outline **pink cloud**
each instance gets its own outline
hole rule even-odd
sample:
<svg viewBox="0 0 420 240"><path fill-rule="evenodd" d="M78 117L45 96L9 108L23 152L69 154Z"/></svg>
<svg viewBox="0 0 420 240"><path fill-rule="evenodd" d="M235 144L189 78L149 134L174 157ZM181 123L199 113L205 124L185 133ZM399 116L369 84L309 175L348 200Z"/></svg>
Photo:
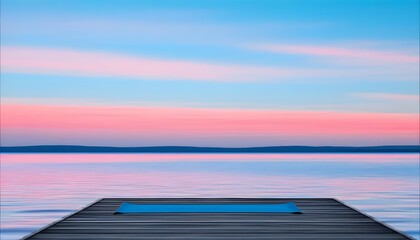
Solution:
<svg viewBox="0 0 420 240"><path fill-rule="evenodd" d="M106 139L116 142L129 142L134 145L141 141L146 145L174 143L180 145L184 144L197 145L200 141L215 142L224 145L237 145L249 141L253 146L260 141L275 144L330 144L334 145L347 141L354 145L363 145L367 142L380 142L386 139L391 140L395 143L417 143L419 130L417 114L377 113L354 113L319 111L248 110L238 109L173 108L167 107L124 107L39 105L8 104L2 106L1 124L3 142L7 143L9 138L16 138L20 139L49 137L50 140L73 139L76 143L87 139L99 143Z"/></svg>
<svg viewBox="0 0 420 240"><path fill-rule="evenodd" d="M412 78L417 68L410 67L383 69L371 68L359 70L338 68L312 68L274 67L217 63L187 60L153 58L136 55L127 55L114 53L42 48L21 47L3 46L1 50L1 66L3 72L34 74L44 74L78 76L117 77L131 79L162 80L220 81L231 81L235 82L252 81L289 80L340 77L359 77L383 80L398 77L398 79Z"/></svg>
<svg viewBox="0 0 420 240"><path fill-rule="evenodd" d="M366 98L373 99L385 100L398 101L413 102L418 103L419 101L420 96L419 95L411 94L406 94L386 93L355 93L354 95Z"/></svg>
<svg viewBox="0 0 420 240"><path fill-rule="evenodd" d="M361 61L364 63L378 64L376 63L388 63L401 64L414 63L418 64L420 58L415 54L409 54L392 51L384 51L368 49L364 49L344 47L336 47L313 45L299 45L277 44L260 44L251 46L252 49L276 53L287 54L292 54L328 58L338 59L344 61Z"/></svg>
<svg viewBox="0 0 420 240"><path fill-rule="evenodd" d="M266 80L294 76L306 76L318 73L312 72L299 71L292 69L283 69L254 66L248 66L229 64L219 64L193 61L166 59L161 59L110 53L82 51L55 49L34 48L24 47L2 47L2 71L7 72L47 74L72 75L77 76L98 76L119 77L140 79L189 80L220 81L235 81Z"/></svg>

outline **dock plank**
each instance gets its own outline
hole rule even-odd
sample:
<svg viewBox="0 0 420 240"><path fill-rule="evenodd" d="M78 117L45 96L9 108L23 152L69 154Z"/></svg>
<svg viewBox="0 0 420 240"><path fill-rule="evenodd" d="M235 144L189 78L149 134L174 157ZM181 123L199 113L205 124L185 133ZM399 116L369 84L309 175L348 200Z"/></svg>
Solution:
<svg viewBox="0 0 420 240"><path fill-rule="evenodd" d="M104 198L75 213L24 238L33 240L40 239L52 240L69 239L87 240L100 239L112 240L121 239L137 239L144 240L148 239L199 240L242 239L246 240L283 239L301 240L308 239L335 239L339 240L362 239L413 239L332 198L310 198L306 199L298 198ZM116 215L112 213L124 202L139 204L205 204L249 204L253 203L262 204L293 202L302 210L303 214L267 213L154 213L126 215L122 214Z"/></svg>

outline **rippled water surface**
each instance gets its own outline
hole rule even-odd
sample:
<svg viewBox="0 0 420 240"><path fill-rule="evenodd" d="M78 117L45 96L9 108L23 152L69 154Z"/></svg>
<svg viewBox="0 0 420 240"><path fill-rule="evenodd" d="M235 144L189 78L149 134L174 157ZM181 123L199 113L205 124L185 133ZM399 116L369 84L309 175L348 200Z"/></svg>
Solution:
<svg viewBox="0 0 420 240"><path fill-rule="evenodd" d="M419 154L414 154L1 154L1 239L18 239L37 229L70 213L99 198L108 197L332 197L337 198L414 237L419 239Z"/></svg>

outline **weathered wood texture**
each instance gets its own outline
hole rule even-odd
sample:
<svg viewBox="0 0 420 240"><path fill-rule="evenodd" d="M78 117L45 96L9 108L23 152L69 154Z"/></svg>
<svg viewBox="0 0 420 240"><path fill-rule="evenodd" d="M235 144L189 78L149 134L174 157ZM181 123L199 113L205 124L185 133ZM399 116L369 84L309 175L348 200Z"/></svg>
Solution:
<svg viewBox="0 0 420 240"><path fill-rule="evenodd" d="M345 240L364 239L412 239L382 224L350 207L334 199L327 198L309 199L279 199L257 198L141 198L106 198L98 201L75 213L32 234L25 238L33 240L40 239L46 240L63 239L91 240L96 239L122 239L153 239L190 240L195 239L199 240L232 239L242 240L289 239L293 240L304 239L318 240L329 239ZM274 213L154 213L127 215L113 213L122 202L142 204L156 204L163 203L167 204L186 203L190 204L215 203L227 204L231 203L240 204L256 203L260 204L269 203L282 203L291 201L293 202L302 210L303 214Z"/></svg>

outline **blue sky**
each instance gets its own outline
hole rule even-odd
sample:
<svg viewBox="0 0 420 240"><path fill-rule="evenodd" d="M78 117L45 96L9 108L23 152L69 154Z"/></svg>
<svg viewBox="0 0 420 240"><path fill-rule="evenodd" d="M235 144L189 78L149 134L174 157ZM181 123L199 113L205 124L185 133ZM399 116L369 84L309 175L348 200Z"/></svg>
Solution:
<svg viewBox="0 0 420 240"><path fill-rule="evenodd" d="M418 114L419 109L419 70L418 66L419 44L419 2L414 0L387 1L351 0L324 1L318 0L274 1L263 0L155 1L92 1L2 0L2 71L1 92L2 104L28 104L75 106L116 106L267 110L286 111L324 111L362 113ZM146 64L145 70L139 70L134 66L139 60ZM12 135L2 135L6 141L18 138ZM9 144L19 144L22 142L13 140ZM25 128L25 126L3 127L8 128ZM31 135L33 142L37 143L36 136ZM69 70L62 66L73 66ZM119 69L110 70L114 66Z"/></svg>

